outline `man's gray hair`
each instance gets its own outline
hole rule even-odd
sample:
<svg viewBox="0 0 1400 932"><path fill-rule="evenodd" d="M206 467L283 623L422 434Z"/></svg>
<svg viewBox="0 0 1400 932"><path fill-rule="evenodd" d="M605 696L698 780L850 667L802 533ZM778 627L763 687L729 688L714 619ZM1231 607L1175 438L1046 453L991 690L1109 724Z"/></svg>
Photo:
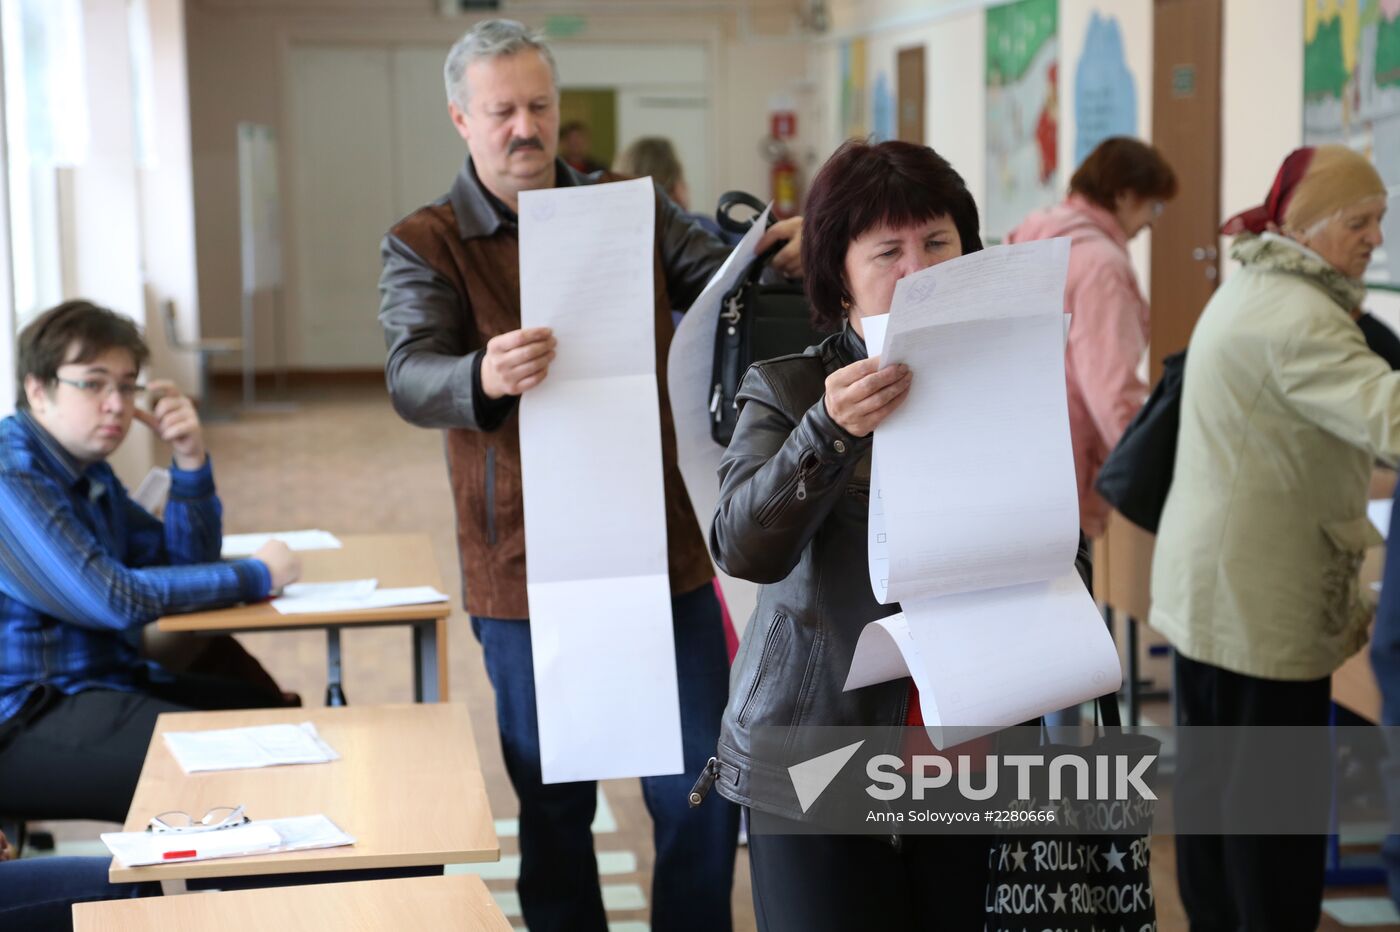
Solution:
<svg viewBox="0 0 1400 932"><path fill-rule="evenodd" d="M481 21L462 36L449 51L444 68L444 77L448 101L465 110L468 98L465 76L468 66L480 60L515 54L524 49L532 49L538 52L549 66L556 91L559 85L558 70L553 56L542 35L531 31L518 21L503 19Z"/></svg>

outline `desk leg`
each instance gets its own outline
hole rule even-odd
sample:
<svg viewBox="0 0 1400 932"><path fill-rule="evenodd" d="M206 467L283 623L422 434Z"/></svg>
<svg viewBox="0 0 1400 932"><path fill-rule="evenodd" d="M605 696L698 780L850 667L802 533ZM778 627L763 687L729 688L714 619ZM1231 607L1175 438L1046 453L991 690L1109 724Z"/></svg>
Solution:
<svg viewBox="0 0 1400 932"><path fill-rule="evenodd" d="M414 684L414 697L417 702L439 702L438 632L436 619L417 623L413 624Z"/></svg>
<svg viewBox="0 0 1400 932"><path fill-rule="evenodd" d="M176 880L164 880L160 881L162 896L168 896L182 895L188 893L187 882L181 878Z"/></svg>
<svg viewBox="0 0 1400 932"><path fill-rule="evenodd" d="M1126 618L1126 649L1128 662L1127 679L1127 723L1131 728L1140 725L1139 642L1138 621L1129 614Z"/></svg>
<svg viewBox="0 0 1400 932"><path fill-rule="evenodd" d="M437 619L435 626L437 641L438 665L438 702L448 702L450 697L448 618Z"/></svg>
<svg viewBox="0 0 1400 932"><path fill-rule="evenodd" d="M342 687L341 630L337 627L326 628L327 640L328 682L325 700L327 706L343 706L347 704L346 698Z"/></svg>

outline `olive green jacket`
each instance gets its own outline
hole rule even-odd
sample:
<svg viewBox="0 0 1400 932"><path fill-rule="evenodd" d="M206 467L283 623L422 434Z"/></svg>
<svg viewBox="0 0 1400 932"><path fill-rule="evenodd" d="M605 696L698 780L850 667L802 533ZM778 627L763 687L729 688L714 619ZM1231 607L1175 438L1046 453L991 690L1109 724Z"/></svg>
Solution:
<svg viewBox="0 0 1400 932"><path fill-rule="evenodd" d="M1160 524L1152 572L1151 623L1186 657L1251 676L1284 680L1325 678L1365 643L1370 607L1358 585L1357 573L1366 549L1381 540L1365 515L1372 460L1400 459L1400 375L1369 350L1349 312L1361 304L1365 289L1310 251L1280 236L1240 236L1231 254L1245 265L1214 294L1196 327L1188 351L1173 483Z"/></svg>

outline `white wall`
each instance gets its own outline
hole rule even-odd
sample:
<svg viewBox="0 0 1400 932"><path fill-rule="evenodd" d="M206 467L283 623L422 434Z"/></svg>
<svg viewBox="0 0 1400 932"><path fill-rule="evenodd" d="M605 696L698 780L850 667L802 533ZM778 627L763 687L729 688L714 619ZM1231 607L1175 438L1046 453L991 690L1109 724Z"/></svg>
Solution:
<svg viewBox="0 0 1400 932"><path fill-rule="evenodd" d="M91 145L84 162L66 172L68 202L63 205L62 222L65 232L65 297L84 297L145 323L145 304L141 276L141 230L136 168L132 86L126 0L83 0ZM146 429L138 426L110 461L124 483L134 487L154 462L154 441Z"/></svg>
<svg viewBox="0 0 1400 932"><path fill-rule="evenodd" d="M422 0L386 0L369 6L361 0L188 0L187 10L198 261L199 304L205 334L230 337L239 334L238 208L235 127L240 120L267 124L278 130L284 203L294 205L295 128L291 126L293 49L316 46L436 49L441 57L473 19L435 15L436 5ZM705 82L712 126L711 190L737 187L766 193L769 170L759 153L770 95L787 94L798 100L800 133L815 123L804 109L816 99L807 84L809 42L786 34L791 17L790 4L764 0L750 10L728 4L646 6L638 3L630 14L614 3L607 14L588 15L582 34L554 44L560 58L564 86L598 86L593 73L580 72L579 56L598 44L635 50L646 45L701 45L709 51ZM284 234L289 332L302 331L295 244L303 242L296 226L307 218L287 216ZM377 293L340 309L345 326L371 326L377 311ZM446 192L451 174L416 180L414 190L432 189L419 203ZM659 82L669 81L674 64L664 59L651 68ZM440 85L432 90L432 108L441 107L442 126L449 131ZM272 362L272 344L259 338L258 359L263 366ZM378 253L370 250L361 260L377 276ZM520 14L532 25L542 25L545 17ZM385 229L376 227L365 235L375 242Z"/></svg>
<svg viewBox="0 0 1400 932"><path fill-rule="evenodd" d="M200 338L189 123L183 0L146 0L151 34L152 70L152 162L138 169L141 222L141 246L144 263L147 338L152 350L152 372L175 380L187 394L196 395L200 389L198 359L194 354L174 351L168 344L161 302L174 301L181 338L189 342Z"/></svg>
<svg viewBox="0 0 1400 932"><path fill-rule="evenodd" d="M1224 15L1221 208L1226 217L1262 202L1282 159L1302 142L1303 0L1227 0Z"/></svg>
<svg viewBox="0 0 1400 932"><path fill-rule="evenodd" d="M10 258L11 237L9 187L6 181L9 175L9 155L6 134L0 131L0 416L6 416L14 410L16 399L16 360L17 324ZM0 41L0 127L6 126L4 44Z"/></svg>

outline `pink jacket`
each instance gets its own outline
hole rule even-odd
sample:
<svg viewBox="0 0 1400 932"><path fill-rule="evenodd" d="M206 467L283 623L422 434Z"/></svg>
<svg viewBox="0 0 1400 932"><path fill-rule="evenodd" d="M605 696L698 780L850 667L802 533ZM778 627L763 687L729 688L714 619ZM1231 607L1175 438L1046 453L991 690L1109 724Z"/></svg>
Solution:
<svg viewBox="0 0 1400 932"><path fill-rule="evenodd" d="M1064 308L1072 317L1066 350L1066 368L1071 434L1079 492L1081 528L1092 538L1102 535L1110 507L1093 489L1093 482L1105 458L1147 397L1147 386L1138 376L1138 366L1149 341L1149 308L1135 278L1127 248L1127 239L1113 214L1081 196L1072 194L1060 205L1032 214L1007 237L1013 243L1068 236L1072 242Z"/></svg>

